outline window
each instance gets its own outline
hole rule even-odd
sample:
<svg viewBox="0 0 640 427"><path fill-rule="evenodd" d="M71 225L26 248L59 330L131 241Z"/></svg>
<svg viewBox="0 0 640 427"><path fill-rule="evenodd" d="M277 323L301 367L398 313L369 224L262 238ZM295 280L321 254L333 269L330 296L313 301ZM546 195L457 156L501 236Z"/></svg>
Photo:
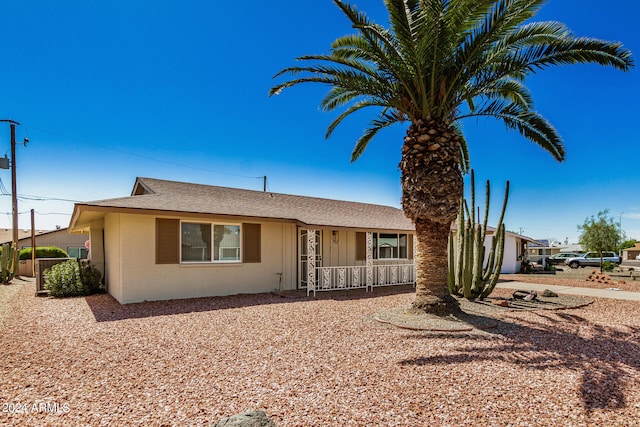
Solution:
<svg viewBox="0 0 640 427"><path fill-rule="evenodd" d="M236 225L214 225L214 260L219 261L240 261L240 226Z"/></svg>
<svg viewBox="0 0 640 427"><path fill-rule="evenodd" d="M67 252L71 258L86 259L88 258L88 249L84 247L67 247Z"/></svg>
<svg viewBox="0 0 640 427"><path fill-rule="evenodd" d="M413 245L412 235L392 233L373 233L373 259L411 259L413 256L412 243ZM356 232L356 260L361 261L366 259L366 232Z"/></svg>
<svg viewBox="0 0 640 427"><path fill-rule="evenodd" d="M181 225L181 262L209 262L240 261L240 225L226 225L206 223L195 223L183 222Z"/></svg>
<svg viewBox="0 0 640 427"><path fill-rule="evenodd" d="M156 218L156 264L203 263L223 263L228 262L261 263L261 224L257 223L229 224L216 224L209 222L182 222L178 219Z"/></svg>
<svg viewBox="0 0 640 427"><path fill-rule="evenodd" d="M387 233L374 233L373 238L374 238L373 259L408 259L408 238L407 234Z"/></svg>

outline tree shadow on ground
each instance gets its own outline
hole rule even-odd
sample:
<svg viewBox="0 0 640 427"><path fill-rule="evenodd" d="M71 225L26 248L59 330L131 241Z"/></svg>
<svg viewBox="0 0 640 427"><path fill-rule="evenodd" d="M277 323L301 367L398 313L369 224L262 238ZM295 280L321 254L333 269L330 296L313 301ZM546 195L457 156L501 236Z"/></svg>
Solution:
<svg viewBox="0 0 640 427"><path fill-rule="evenodd" d="M623 389L633 384L626 370L640 370L640 327L634 326L608 327L591 322L580 316L565 312L554 311L550 312L531 312L530 317L509 319L509 314L498 320L498 326L481 334L446 334L447 339L458 338L466 343L449 354L414 358L400 361L399 365L462 365L481 360L495 361L500 360L511 363L524 370L566 369L579 371L581 375L580 394L587 413L597 409L623 409L627 404ZM436 333L421 334L409 334L408 339L431 339L439 337ZM502 338L503 343L486 348L485 341L495 342L497 338Z"/></svg>
<svg viewBox="0 0 640 427"><path fill-rule="evenodd" d="M84 297L97 322L103 322L191 313L230 309L271 304L280 304L304 301L330 300L341 301L368 299L383 296L414 292L413 286L408 286L393 286L377 288L372 292L367 292L363 289L356 289L322 292L318 292L316 297L306 295L306 291L291 291L254 294L243 294L228 296L151 301L127 304L121 304L109 294L100 294Z"/></svg>

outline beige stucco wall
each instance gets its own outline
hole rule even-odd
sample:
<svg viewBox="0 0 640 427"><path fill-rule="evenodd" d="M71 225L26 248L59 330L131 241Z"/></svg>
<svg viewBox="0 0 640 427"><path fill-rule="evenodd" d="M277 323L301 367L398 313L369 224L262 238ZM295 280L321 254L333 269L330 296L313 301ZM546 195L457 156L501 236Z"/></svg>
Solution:
<svg viewBox="0 0 640 427"><path fill-rule="evenodd" d="M503 263L501 271L502 274L511 274L519 272L521 263L517 258L518 256L518 242L516 237L510 235L506 235L505 237L504 254Z"/></svg>
<svg viewBox="0 0 640 427"><path fill-rule="evenodd" d="M91 230L91 261L99 268L101 263L105 284L108 292L117 300L122 303L123 299L122 263L120 258L121 252L121 239L120 214L107 214L104 219L104 224L93 223ZM99 245L96 239L103 245ZM104 232L101 227L104 226Z"/></svg>
<svg viewBox="0 0 640 427"><path fill-rule="evenodd" d="M106 271L109 293L121 303L129 303L147 300L160 300L236 294L269 292L280 289L287 290L296 288L296 227L292 224L273 222L261 222L261 263L189 264L155 264L155 216L145 215L109 213L105 218L105 241ZM279 278L282 273L282 284Z"/></svg>

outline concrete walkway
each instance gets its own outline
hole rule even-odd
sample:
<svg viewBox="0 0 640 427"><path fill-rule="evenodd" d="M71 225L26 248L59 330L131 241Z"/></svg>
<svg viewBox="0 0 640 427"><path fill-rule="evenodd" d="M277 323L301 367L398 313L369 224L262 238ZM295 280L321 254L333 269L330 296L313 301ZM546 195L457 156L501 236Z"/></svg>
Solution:
<svg viewBox="0 0 640 427"><path fill-rule="evenodd" d="M496 288L520 290L530 291L532 290L540 293L546 289L561 294L579 295L584 296L615 299L636 301L640 301L640 292L623 291L619 291L608 289L602 289L578 287L560 286L511 281L509 282L501 282L497 284Z"/></svg>

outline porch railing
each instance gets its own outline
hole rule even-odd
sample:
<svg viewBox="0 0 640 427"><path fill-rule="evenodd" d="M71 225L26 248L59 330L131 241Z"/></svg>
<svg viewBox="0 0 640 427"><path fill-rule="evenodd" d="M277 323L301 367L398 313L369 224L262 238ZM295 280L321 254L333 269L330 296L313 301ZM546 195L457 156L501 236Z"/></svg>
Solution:
<svg viewBox="0 0 640 427"><path fill-rule="evenodd" d="M352 266L316 267L316 283L312 284L307 284L307 295L321 291L344 290L349 289L366 288L368 292L375 287L384 286L415 284L415 266L411 263L401 264L365 266Z"/></svg>

